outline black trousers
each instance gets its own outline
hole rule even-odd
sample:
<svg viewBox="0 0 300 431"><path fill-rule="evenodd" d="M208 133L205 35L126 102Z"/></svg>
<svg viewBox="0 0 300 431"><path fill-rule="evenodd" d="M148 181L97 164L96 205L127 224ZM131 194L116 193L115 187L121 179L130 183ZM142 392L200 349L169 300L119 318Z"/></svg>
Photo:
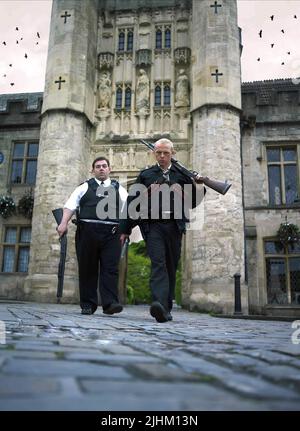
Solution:
<svg viewBox="0 0 300 431"><path fill-rule="evenodd" d="M151 268L150 285L153 301L159 301L169 312L172 308L172 302L175 295L176 273L177 268L180 257L182 234L179 230L175 221L167 221L162 222L155 222L149 223L149 229L145 237L146 241L147 251L151 261Z"/></svg>
<svg viewBox="0 0 300 431"><path fill-rule="evenodd" d="M87 305L91 305L94 312L97 308L98 302L97 290L99 285L100 294L103 308L107 307L113 302L118 302L118 267L121 250L120 236L119 233L112 233L112 225L96 223L89 223L81 222L77 228L75 240L79 271L80 306ZM99 276L99 263L100 265L100 280L98 280Z"/></svg>

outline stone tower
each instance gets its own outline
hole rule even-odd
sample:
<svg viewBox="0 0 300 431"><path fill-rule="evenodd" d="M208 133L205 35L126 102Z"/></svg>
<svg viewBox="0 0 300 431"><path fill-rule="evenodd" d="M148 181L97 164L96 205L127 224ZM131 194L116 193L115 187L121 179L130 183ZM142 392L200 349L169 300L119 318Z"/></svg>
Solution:
<svg viewBox="0 0 300 431"><path fill-rule="evenodd" d="M74 0L54 0L53 2L44 97L42 112L42 119L35 199L35 204L32 223L32 244L30 258L29 274L25 283L25 294L28 299L43 300L54 300L57 283L57 268L59 252L58 238L54 228L56 224L51 212L52 209L62 206L70 192L88 176L87 168L89 159L94 108L94 94L96 59L97 23L97 0L78 1ZM64 287L64 300L73 300L76 291L77 273L73 238L70 234L69 248ZM70 232L74 231L72 226Z"/></svg>
<svg viewBox="0 0 300 431"><path fill-rule="evenodd" d="M232 185L227 194L223 196L209 189L202 204L202 223L188 233L186 256L186 274L185 284L186 288L183 292L183 302L192 309L211 310L218 312L233 312L234 273L240 273L242 282L244 278L244 234L240 142L240 119L241 99L240 56L239 30L237 24L237 6L235 1L229 0L216 1L202 0L204 1L193 0L192 21L192 105L191 109L193 150L192 151L192 163L194 168L203 175L220 180L227 179ZM246 298L244 287L242 288L244 307Z"/></svg>

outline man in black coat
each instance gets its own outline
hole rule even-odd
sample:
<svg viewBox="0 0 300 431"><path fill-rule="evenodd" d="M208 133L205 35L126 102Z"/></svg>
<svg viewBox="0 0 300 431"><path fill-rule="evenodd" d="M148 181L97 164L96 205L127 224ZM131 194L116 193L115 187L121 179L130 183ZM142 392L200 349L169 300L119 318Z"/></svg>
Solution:
<svg viewBox="0 0 300 431"><path fill-rule="evenodd" d="M195 181L185 175L172 164L171 159L174 152L173 144L170 140L163 138L154 143L154 152L157 164L141 171L136 181L135 189L139 189L139 193L130 192L127 201L127 218L120 221L121 242L123 243L130 234L133 226L138 223L141 230L146 243L147 251L151 261L150 287L153 300L149 313L159 322L166 322L172 320L171 310L175 291L176 277L176 272L181 252L182 235L185 231L188 220L186 208L193 208L201 202L202 193L198 193ZM135 212L133 208L138 209L140 216L138 222L135 219ZM196 180L198 184L202 183L200 175ZM133 205L138 201L140 206ZM139 188L137 185L145 186Z"/></svg>

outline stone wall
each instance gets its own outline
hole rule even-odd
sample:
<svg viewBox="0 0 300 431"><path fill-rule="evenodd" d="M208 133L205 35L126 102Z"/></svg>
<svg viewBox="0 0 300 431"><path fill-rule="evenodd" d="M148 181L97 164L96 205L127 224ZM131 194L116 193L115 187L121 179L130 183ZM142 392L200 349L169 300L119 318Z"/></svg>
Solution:
<svg viewBox="0 0 300 431"><path fill-rule="evenodd" d="M16 205L21 197L33 187L24 184L15 184L10 182L11 174L11 164L14 141L39 141L40 131L40 112L43 93L21 94L10 94L0 95L0 151L4 157L3 161L0 165L0 195L7 194L12 196ZM24 280L27 274L17 273L0 273L0 297L11 299L24 299ZM0 218L0 235L1 241L4 240L4 231L6 227L19 225L20 226L26 227L31 225L31 221L20 215L17 214L7 219ZM0 259L1 265L3 258L3 249L1 246L0 251Z"/></svg>
<svg viewBox="0 0 300 431"><path fill-rule="evenodd" d="M250 311L254 314L267 313L271 314L276 312L276 306L267 304L266 271L264 249L264 238L275 238L279 226L287 220L292 224L300 225L300 205L299 201L292 204L276 205L271 205L269 201L268 174L268 168L266 148L271 145L286 147L292 146L298 149L298 179L300 174L299 170L300 162L299 156L300 152L300 95L299 86L290 79L247 83L242 85L243 105L242 128L242 144L244 191L247 259L247 267ZM284 309L276 313L285 314Z"/></svg>

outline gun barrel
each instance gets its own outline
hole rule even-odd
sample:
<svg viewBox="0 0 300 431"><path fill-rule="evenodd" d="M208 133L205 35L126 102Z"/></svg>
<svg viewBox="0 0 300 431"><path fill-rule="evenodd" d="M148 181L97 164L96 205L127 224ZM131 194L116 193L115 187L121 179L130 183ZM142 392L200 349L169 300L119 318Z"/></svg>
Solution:
<svg viewBox="0 0 300 431"><path fill-rule="evenodd" d="M126 254L129 244L129 238L126 238L122 247L121 253L120 260L125 259L123 258L127 255Z"/></svg>
<svg viewBox="0 0 300 431"><path fill-rule="evenodd" d="M60 242L60 257L58 269L58 275L57 296L57 302L60 303L60 298L62 297L63 291L64 274L67 248L67 239L66 234L63 234L59 240ZM51 211L56 221L56 222L58 226L61 222L63 215L63 208L58 208Z"/></svg>
<svg viewBox="0 0 300 431"><path fill-rule="evenodd" d="M139 141L141 142L145 145L150 149L153 151L154 151L154 144L153 144L142 139Z"/></svg>

